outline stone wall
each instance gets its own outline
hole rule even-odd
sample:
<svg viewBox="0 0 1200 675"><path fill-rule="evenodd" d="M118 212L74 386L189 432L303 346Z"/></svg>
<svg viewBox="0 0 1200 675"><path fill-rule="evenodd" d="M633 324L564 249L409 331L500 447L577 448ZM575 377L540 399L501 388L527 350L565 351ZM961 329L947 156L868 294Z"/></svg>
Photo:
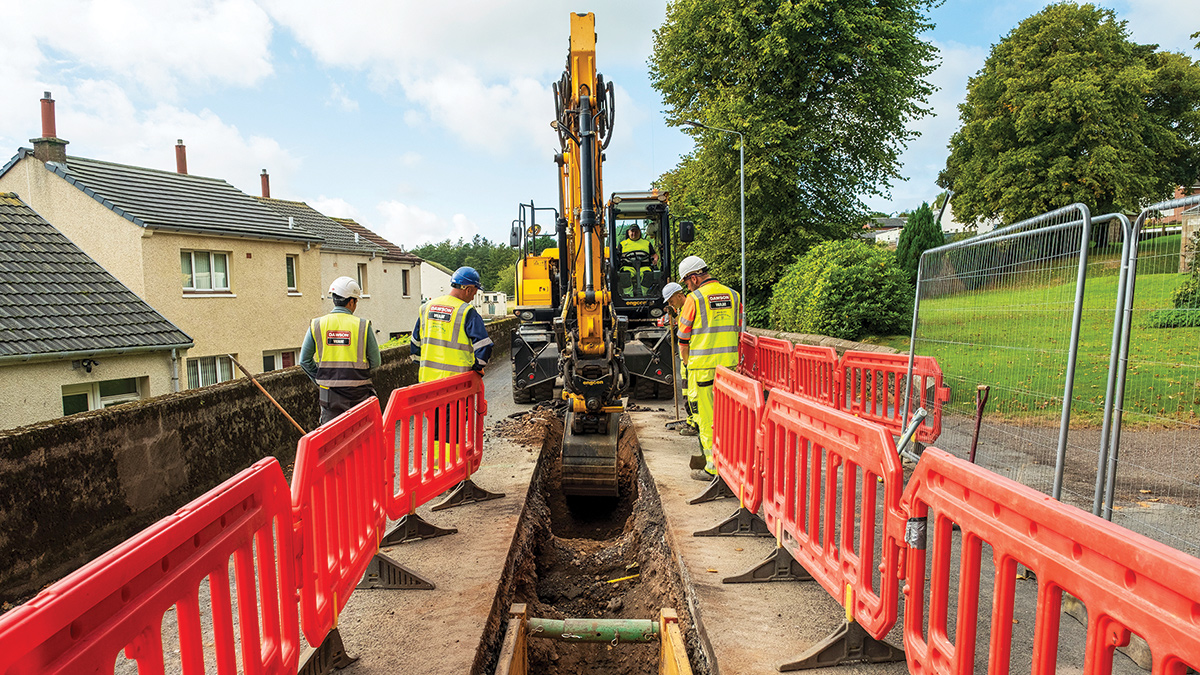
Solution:
<svg viewBox="0 0 1200 675"><path fill-rule="evenodd" d="M277 456L289 474L300 434L247 379L237 380L0 432L0 602L13 603L29 596L200 495L264 456ZM317 390L298 366L256 377L261 384L306 430L315 428L318 418ZM417 371L406 346L385 351L374 381L382 404L394 389L415 383ZM488 324L496 346L493 367L502 366L496 359L508 349L515 318Z"/></svg>
<svg viewBox="0 0 1200 675"><path fill-rule="evenodd" d="M856 342L818 335L789 333L778 331L755 328L751 327L747 331L755 335L787 340L793 343L833 347L840 357L845 351L861 351L883 353L897 353L896 349L887 346Z"/></svg>

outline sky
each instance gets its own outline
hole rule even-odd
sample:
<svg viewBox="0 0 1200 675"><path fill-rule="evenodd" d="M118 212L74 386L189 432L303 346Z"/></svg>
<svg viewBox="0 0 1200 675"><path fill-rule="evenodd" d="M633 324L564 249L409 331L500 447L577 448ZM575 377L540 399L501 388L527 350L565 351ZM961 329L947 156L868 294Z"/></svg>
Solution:
<svg viewBox="0 0 1200 675"><path fill-rule="evenodd" d="M605 155L605 191L642 190L691 150L691 136L665 124L660 96L650 85L647 63L667 0L607 0L584 6L551 0L342 0L336 3L313 0L0 0L5 25L0 43L0 163L41 133L39 99L48 90L56 101L58 136L70 141L67 154L174 171L176 139L185 141L189 173L224 179L247 193L259 195L259 171L269 171L272 197L304 201L330 216L351 217L403 247L478 234L505 242L520 202L556 206L552 84L562 72L567 51L570 11L596 12L598 68L616 88L614 137ZM947 0L929 14L936 27L925 35L940 51L930 104L936 113L913 124L921 134L902 155L902 176L887 195L862 195L869 209L892 213L909 210L939 192L934 182L945 161L968 78L980 69L992 45L1046 3L1021 0ZM1200 29L1192 0L1114 0L1103 4L1128 23L1132 39L1200 58L1189 34Z"/></svg>

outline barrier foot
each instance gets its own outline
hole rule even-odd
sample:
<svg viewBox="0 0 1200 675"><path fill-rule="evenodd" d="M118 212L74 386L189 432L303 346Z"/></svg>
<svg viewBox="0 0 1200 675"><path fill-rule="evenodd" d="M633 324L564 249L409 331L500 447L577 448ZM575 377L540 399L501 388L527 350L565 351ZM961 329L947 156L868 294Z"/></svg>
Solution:
<svg viewBox="0 0 1200 675"><path fill-rule="evenodd" d="M363 578L355 588L361 589L370 588L420 590L435 590L435 585L408 568L383 553L376 553L368 566Z"/></svg>
<svg viewBox="0 0 1200 675"><path fill-rule="evenodd" d="M440 528L424 520L417 514L413 513L402 517L391 531L385 534L379 545L384 546L390 546L423 539L427 539L457 533L457 528Z"/></svg>
<svg viewBox="0 0 1200 675"><path fill-rule="evenodd" d="M349 665L357 661L359 657L350 657L346 652L338 629L334 628L326 636L318 647L306 646L301 656L299 668L296 675L326 675Z"/></svg>
<svg viewBox="0 0 1200 675"><path fill-rule="evenodd" d="M808 650L794 661L778 665L778 671L783 672L828 667L853 662L882 663L904 661L906 656L903 651L871 636L856 622L844 623L829 636Z"/></svg>
<svg viewBox="0 0 1200 675"><path fill-rule="evenodd" d="M777 581L810 581L814 578L797 562L787 549L777 546L764 560L744 572L737 575L724 578L721 583L753 583Z"/></svg>
<svg viewBox="0 0 1200 675"><path fill-rule="evenodd" d="M751 536L770 537L774 536L769 530L764 520L744 507L740 507L735 513L717 525L709 529L694 532L692 536Z"/></svg>
<svg viewBox="0 0 1200 675"><path fill-rule="evenodd" d="M691 505L703 503L720 499L737 497L718 474L708 485L702 493L688 502Z"/></svg>
<svg viewBox="0 0 1200 675"><path fill-rule="evenodd" d="M461 482L450 491L445 498L431 507L430 511L438 511L458 506L501 498L506 496L502 493L493 493L479 487L470 479Z"/></svg>

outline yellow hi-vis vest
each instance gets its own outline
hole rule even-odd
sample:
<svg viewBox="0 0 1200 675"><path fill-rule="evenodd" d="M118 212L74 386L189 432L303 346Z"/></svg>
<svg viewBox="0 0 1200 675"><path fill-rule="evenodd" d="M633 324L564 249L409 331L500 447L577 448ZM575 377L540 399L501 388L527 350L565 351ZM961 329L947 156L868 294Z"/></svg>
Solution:
<svg viewBox="0 0 1200 675"><path fill-rule="evenodd" d="M323 387L352 387L371 384L366 348L367 338L370 325L368 320L345 313L336 312L314 319L311 325L311 331L316 347L315 361L317 365L316 383Z"/></svg>
<svg viewBox="0 0 1200 675"><path fill-rule="evenodd" d="M421 308L420 321L420 357L419 382L425 382L440 379L471 370L475 362L475 356L471 341L465 331L465 317L472 305L449 294L430 301Z"/></svg>
<svg viewBox="0 0 1200 675"><path fill-rule="evenodd" d="M620 247L624 263L627 259L625 257L632 253L639 252L644 253L647 261L649 260L651 243L644 236L636 241L628 238L624 239L620 242ZM627 265L631 263L626 262Z"/></svg>
<svg viewBox="0 0 1200 675"><path fill-rule="evenodd" d="M688 369L708 369L723 366L734 368L738 363L740 297L737 292L717 282L709 282L690 293L696 307L695 322L690 333Z"/></svg>

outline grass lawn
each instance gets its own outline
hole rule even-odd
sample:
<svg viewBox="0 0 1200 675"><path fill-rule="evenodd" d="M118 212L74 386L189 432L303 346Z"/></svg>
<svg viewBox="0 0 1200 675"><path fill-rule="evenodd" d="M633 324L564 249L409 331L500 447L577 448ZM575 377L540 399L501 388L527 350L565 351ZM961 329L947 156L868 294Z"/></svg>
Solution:
<svg viewBox="0 0 1200 675"><path fill-rule="evenodd" d="M979 383L991 386L988 417L1058 424L1065 378L1075 286L1073 269L1066 265L1057 273L1038 277L1015 275L1001 282L1002 287L959 292L949 296L921 301L916 353L936 357L952 390L951 411L969 416L974 414L973 392ZM1125 407L1129 423L1147 425L1197 421L1200 394L1200 328L1149 329L1142 326L1147 311L1171 306L1170 294L1185 276L1178 273L1179 234L1142 242L1131 343ZM1090 257L1073 397L1073 427L1092 426L1100 423L1108 371L1119 266L1117 251L1106 250ZM907 352L907 335L873 339Z"/></svg>

